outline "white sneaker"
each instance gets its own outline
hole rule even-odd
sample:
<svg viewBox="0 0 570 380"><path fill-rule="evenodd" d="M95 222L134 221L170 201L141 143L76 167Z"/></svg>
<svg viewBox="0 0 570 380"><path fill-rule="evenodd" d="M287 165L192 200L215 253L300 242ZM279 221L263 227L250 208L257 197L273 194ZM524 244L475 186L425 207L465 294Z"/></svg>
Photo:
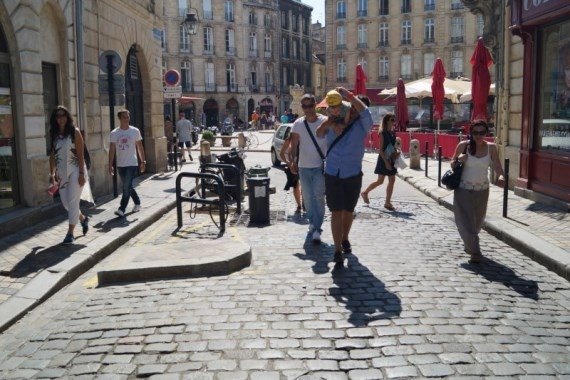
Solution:
<svg viewBox="0 0 570 380"><path fill-rule="evenodd" d="M141 210L141 205L139 204L135 204L132 210L133 213L138 212Z"/></svg>
<svg viewBox="0 0 570 380"><path fill-rule="evenodd" d="M124 217L125 213L126 212L122 211L120 208L118 209L113 213L116 215L120 217Z"/></svg>
<svg viewBox="0 0 570 380"><path fill-rule="evenodd" d="M321 239L320 232L317 230L315 230L312 235L312 239L314 244L321 244Z"/></svg>

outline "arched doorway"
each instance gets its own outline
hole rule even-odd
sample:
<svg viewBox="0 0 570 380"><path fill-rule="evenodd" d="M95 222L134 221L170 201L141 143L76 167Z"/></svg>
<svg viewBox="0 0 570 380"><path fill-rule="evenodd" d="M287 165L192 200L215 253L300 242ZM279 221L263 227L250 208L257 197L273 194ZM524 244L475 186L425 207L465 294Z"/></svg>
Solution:
<svg viewBox="0 0 570 380"><path fill-rule="evenodd" d="M143 89L140 69L136 53L137 53L136 48L134 45L130 48L126 59L125 76L125 83L126 109L128 109L130 113L130 124L136 127L140 130L144 142L145 135L144 126L143 95Z"/></svg>
<svg viewBox="0 0 570 380"><path fill-rule="evenodd" d="M228 117L229 115L232 119L235 117L239 117L239 105L236 99L232 98L226 104L226 113Z"/></svg>
<svg viewBox="0 0 570 380"><path fill-rule="evenodd" d="M15 128L14 124L12 95L13 91L11 77L11 70L8 45L6 37L1 25L0 26L0 214L5 210L17 205L20 201L18 183L18 165L16 155Z"/></svg>
<svg viewBox="0 0 570 380"><path fill-rule="evenodd" d="M180 101L180 105L179 106L180 112L184 112L186 118L191 121L195 126L196 124L195 116L196 114L196 106L194 102L192 101Z"/></svg>
<svg viewBox="0 0 570 380"><path fill-rule="evenodd" d="M268 115L270 115L273 111L273 104L271 99L269 98L264 98L260 103L260 114L265 113Z"/></svg>
<svg viewBox="0 0 570 380"><path fill-rule="evenodd" d="M205 118L206 126L208 127L214 125L218 126L219 118L219 114L218 103L213 99L208 99L204 104L203 109L204 115L205 113Z"/></svg>
<svg viewBox="0 0 570 380"><path fill-rule="evenodd" d="M246 116L248 121L250 120L252 114L255 109L255 102L253 98L250 98L248 101L248 112Z"/></svg>

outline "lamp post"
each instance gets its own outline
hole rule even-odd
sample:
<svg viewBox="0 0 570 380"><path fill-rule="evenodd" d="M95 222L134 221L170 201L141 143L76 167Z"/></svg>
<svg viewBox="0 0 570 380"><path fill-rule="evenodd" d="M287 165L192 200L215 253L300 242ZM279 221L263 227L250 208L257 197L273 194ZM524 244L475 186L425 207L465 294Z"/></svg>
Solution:
<svg viewBox="0 0 570 380"><path fill-rule="evenodd" d="M190 8L187 13L182 23L182 26L185 32L189 35L195 35L197 31L197 25L199 21L198 17L197 12L194 8ZM176 111L175 107L176 103L176 99L172 97L171 102L171 110L173 126L174 163L175 171L179 170L178 169L178 148L176 125ZM190 155L190 149L189 152Z"/></svg>

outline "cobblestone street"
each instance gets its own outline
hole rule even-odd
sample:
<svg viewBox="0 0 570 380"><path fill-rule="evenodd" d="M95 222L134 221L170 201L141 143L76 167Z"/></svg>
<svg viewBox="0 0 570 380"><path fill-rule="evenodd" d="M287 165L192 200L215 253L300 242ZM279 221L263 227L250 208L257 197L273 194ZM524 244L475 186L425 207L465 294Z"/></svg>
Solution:
<svg viewBox="0 0 570 380"><path fill-rule="evenodd" d="M384 185L372 194L370 207L359 203L351 235L353 251L344 269L334 269L332 263L333 250L327 214L321 247L306 240L307 224L294 211L293 195L283 192L284 174L273 168L270 177L278 192L271 196L272 225L261 228L247 226L246 216L230 218L229 235L252 245L253 265L229 276L123 284L97 288L96 271L107 262L107 258L0 335L0 379L81 377L118 378L145 377L161 379L366 379L432 377L570 378L570 283L483 231L480 242L486 258L482 266L468 265L451 213L404 182L397 179L394 203L398 212L389 212L383 208ZM127 245L154 245L159 256L161 245L188 239L188 254L192 255L192 239L213 239L219 232L205 213L191 221L186 212L184 228L173 234L177 214L173 210ZM373 163L366 163L364 184L372 180Z"/></svg>

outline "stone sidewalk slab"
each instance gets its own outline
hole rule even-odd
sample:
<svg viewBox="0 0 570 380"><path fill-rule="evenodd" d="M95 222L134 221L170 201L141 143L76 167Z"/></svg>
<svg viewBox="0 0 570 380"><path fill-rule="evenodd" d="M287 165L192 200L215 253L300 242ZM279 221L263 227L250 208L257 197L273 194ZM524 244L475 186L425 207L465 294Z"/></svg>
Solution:
<svg viewBox="0 0 570 380"><path fill-rule="evenodd" d="M225 236L214 241L208 240L187 242L158 247L153 245L132 247L120 250L113 255L112 260L104 265L97 273L98 285L102 286L117 283L158 280L172 278L186 278L207 277L228 275L251 265L252 255L251 246Z"/></svg>

